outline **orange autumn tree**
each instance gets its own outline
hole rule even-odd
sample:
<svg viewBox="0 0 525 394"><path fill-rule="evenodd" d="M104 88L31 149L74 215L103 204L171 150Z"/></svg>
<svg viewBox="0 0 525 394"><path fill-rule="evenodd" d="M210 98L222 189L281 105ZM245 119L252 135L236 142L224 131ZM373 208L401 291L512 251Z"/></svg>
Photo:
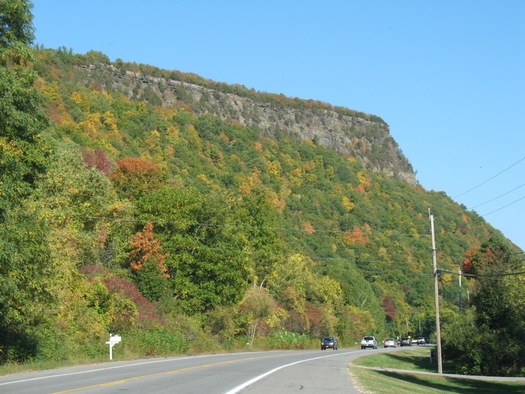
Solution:
<svg viewBox="0 0 525 394"><path fill-rule="evenodd" d="M362 228L355 226L352 231L348 231L343 234L343 241L345 245L356 244L361 244L366 245L369 240L368 234L370 234L371 230L370 226L366 223Z"/></svg>
<svg viewBox="0 0 525 394"><path fill-rule="evenodd" d="M139 232L132 236L130 241L131 251L129 255L130 261L130 266L134 274L137 285L144 296L151 300L158 300L165 292L167 288L169 275L165 262L167 255L161 253L162 248L160 240L155 237L153 230L153 223L148 222L144 227L142 232Z"/></svg>
<svg viewBox="0 0 525 394"><path fill-rule="evenodd" d="M141 158L128 157L119 161L110 176L110 178L122 197L132 200L140 198L145 193L155 190L162 185L164 179L162 169L158 164L150 162Z"/></svg>

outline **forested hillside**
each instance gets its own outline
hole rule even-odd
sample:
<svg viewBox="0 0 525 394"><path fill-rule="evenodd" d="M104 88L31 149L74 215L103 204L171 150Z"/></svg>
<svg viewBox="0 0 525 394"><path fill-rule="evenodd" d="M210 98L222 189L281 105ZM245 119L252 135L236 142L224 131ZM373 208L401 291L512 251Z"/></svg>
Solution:
<svg viewBox="0 0 525 394"><path fill-rule="evenodd" d="M113 65L103 53L91 51L80 64L77 60L74 79L86 83L99 83L104 89L122 93L128 98L141 100L164 107L185 106L198 116L208 114L229 122L236 122L244 126L255 126L264 135L276 137L283 135L293 135L302 140L308 140L346 155L351 155L359 159L367 169L386 174L416 184L415 177L410 164L399 148L396 142L390 135L388 125L379 117L312 100L303 100L270 93L260 93L240 85L229 85L208 80L193 74L163 70L147 65L124 62L118 59ZM68 50L61 48L58 53L63 59L67 57Z"/></svg>
<svg viewBox="0 0 525 394"><path fill-rule="evenodd" d="M231 96L238 90L255 102L278 98L280 109L296 114L330 111L371 122L371 128L357 129L353 149L342 149L296 132L300 119L289 128L256 123L257 114L227 118L228 111L212 111L206 99L185 98L183 89L171 103L158 96L174 75L189 84L200 77L118 62L112 65L102 53L74 54L70 51L28 47L32 38L29 30L2 46L0 85L4 93L0 101L1 236L0 301L0 358L2 362L54 359L60 361L105 357L108 333L119 333L123 339L119 345L122 358L226 349L318 347L318 337L334 334L348 347L366 333L378 336L432 335L435 329L429 211L435 216L443 326L460 323L467 312L473 316L463 327L476 327L474 309L467 298L467 290L485 289L476 278L484 269L521 271L523 253L480 217L441 193L425 190L408 176L413 171L387 132L388 128L380 118L351 111L207 82L210 91L219 86ZM115 83L107 68L150 70L158 85L154 89L147 83L134 93ZM509 276L508 293L501 280L503 294L514 294L518 306L524 304L524 296L517 293L518 276ZM471 279L458 288L458 269L470 269ZM369 150L364 141L389 141L381 152L379 143ZM391 165L384 157L396 157Z"/></svg>

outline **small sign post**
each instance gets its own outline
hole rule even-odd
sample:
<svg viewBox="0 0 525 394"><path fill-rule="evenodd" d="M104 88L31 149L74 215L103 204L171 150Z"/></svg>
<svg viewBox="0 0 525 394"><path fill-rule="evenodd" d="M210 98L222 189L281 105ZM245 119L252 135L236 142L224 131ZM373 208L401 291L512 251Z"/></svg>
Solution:
<svg viewBox="0 0 525 394"><path fill-rule="evenodd" d="M112 335L110 332L110 340L105 343L109 345L109 357L111 361L112 359L112 349L114 345L121 342L121 337L118 335Z"/></svg>

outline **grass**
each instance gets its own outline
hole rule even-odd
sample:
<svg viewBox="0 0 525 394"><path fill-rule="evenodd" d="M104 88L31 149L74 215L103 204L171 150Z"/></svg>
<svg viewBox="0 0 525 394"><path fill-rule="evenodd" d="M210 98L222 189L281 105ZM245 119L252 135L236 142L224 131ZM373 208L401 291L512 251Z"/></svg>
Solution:
<svg viewBox="0 0 525 394"><path fill-rule="evenodd" d="M428 375L406 372L375 370L361 367L407 370L418 372L437 372L437 365L429 363L430 348L417 348L419 349L401 350L389 353L377 354L360 358L351 365L350 370L359 387L362 392L378 394L394 394L410 392L412 394L443 393L496 393L525 394L525 385L521 383L500 382L446 377L437 375Z"/></svg>
<svg viewBox="0 0 525 394"><path fill-rule="evenodd" d="M109 361L109 359L100 357L101 358L90 358L70 360L60 361L46 360L48 361L35 361L23 363L8 363L0 365L0 376L4 376L12 374L54 369L88 364L92 364Z"/></svg>
<svg viewBox="0 0 525 394"><path fill-rule="evenodd" d="M354 364L369 367L384 367L398 369L404 369L428 372L437 372L437 362L430 363L430 348L426 347L419 347L402 350L398 350L394 352L377 354L373 356L362 357L355 361Z"/></svg>

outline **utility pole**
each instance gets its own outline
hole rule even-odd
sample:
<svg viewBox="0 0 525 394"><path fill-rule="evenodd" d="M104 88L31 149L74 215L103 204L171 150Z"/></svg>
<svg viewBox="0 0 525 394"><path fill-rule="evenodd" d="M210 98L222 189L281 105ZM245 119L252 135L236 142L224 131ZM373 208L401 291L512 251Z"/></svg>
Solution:
<svg viewBox="0 0 525 394"><path fill-rule="evenodd" d="M431 231L432 249L433 263L434 285L435 310L436 318L436 326L437 348L438 374L443 374L442 365L441 335L440 330L440 320L439 299L438 278L437 259L437 255L435 243L434 228L434 217L430 213L430 208L429 212L431 224Z"/></svg>
<svg viewBox="0 0 525 394"><path fill-rule="evenodd" d="M462 272L460 267L458 270L459 276L458 274L459 280L459 307L461 313L462 311Z"/></svg>

